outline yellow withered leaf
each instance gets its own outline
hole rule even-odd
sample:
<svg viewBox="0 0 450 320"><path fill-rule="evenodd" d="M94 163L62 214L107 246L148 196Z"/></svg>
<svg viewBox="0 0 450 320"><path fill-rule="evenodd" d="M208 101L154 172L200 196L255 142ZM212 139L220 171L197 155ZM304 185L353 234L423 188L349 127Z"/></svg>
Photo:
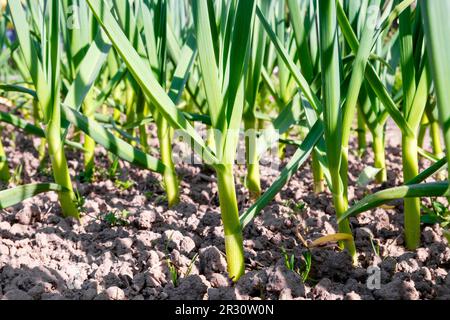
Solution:
<svg viewBox="0 0 450 320"><path fill-rule="evenodd" d="M316 247L332 242L345 241L349 241L353 240L353 236L349 234L343 233L337 233L335 234L327 235L323 237L319 238L312 242L309 246L309 248L313 248Z"/></svg>

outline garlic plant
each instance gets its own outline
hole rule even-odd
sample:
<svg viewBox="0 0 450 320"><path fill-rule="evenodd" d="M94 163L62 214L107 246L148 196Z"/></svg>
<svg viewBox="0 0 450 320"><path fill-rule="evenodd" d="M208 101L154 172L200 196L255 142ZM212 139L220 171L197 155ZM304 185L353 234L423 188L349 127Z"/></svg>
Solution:
<svg viewBox="0 0 450 320"><path fill-rule="evenodd" d="M182 135L203 163L215 171L230 279L237 281L245 272L243 230L275 197L287 184L293 175L309 161L314 182L310 189L316 193L329 192L336 214L339 236L333 236L357 263L358 257L349 218L395 199L404 199L404 224L406 248L413 250L420 245L420 197L448 195L447 175L443 174L449 155L449 94L447 76L450 72L448 21L449 1L379 0L224 0L218 1L190 0L10 0L2 3L0 21L0 92L18 105L14 112L0 110L0 121L41 139L38 155L43 167L50 158L54 182L15 186L0 192L0 207L5 208L43 192L58 192L63 215L78 219L80 215L76 194L66 158L66 147L84 156L83 184L99 177L95 169L95 149L98 144L115 157L160 175L169 207L176 206L180 199L179 179L174 154L179 142L173 134ZM385 154L385 128L389 118L396 124L402 137L402 160L404 184L372 194L350 206L349 189L353 183L349 178L350 158L361 157L361 150L374 153L375 183L387 182L389 167ZM245 134L245 179L250 207L239 206L236 193L237 152L242 130ZM285 164L275 181L264 189L261 161L268 149L280 145L278 155ZM0 142L0 181L9 182L8 154ZM419 173L420 156L436 162ZM424 141L429 129L433 150L425 150ZM366 127L372 138L372 148L366 148ZM159 142L156 149L149 143L153 133ZM286 144L295 150L287 159ZM437 182L423 183L435 174ZM439 143L442 131L446 149ZM352 151L352 138L359 142ZM197 128L208 131L205 138ZM155 124L155 132L151 131L149 124Z"/></svg>

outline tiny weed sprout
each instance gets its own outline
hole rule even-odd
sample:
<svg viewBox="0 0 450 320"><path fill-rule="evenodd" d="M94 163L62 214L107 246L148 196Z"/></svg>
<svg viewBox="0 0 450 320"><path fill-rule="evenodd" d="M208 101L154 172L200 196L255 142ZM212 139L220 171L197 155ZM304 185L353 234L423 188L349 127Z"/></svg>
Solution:
<svg viewBox="0 0 450 320"><path fill-rule="evenodd" d="M302 256L304 261L303 262L302 266L300 268L296 267L296 259L294 254L289 255L284 247L281 250L284 260L286 268L296 273L301 276L301 277L304 283L305 282L309 279L309 275L311 270L312 262L312 256L310 251L308 251L304 252Z"/></svg>
<svg viewBox="0 0 450 320"><path fill-rule="evenodd" d="M334 250L361 267L361 231L368 215L358 221L358 214L372 210L389 210L389 218L400 222L393 230L402 230L405 250L413 251L422 246L422 228L432 225L441 228L447 237L450 229L448 168L450 157L450 0L7 0L0 4L0 210L47 192L56 192L61 216L82 224L89 211L111 231L137 227L152 235L186 218L190 223L177 224L177 235L185 225L200 225L205 230L192 246L199 246L212 229L215 237L222 231L222 244L216 246L225 253L229 281L236 282L257 263L245 247L266 245L270 241L244 241L268 225L278 246L271 254L301 281L311 283L317 250ZM197 275L197 260L202 259L202 250L182 249L181 240L169 238L165 246L165 273L175 287L183 287L184 278ZM385 258L389 253L381 238L367 228L369 255ZM133 208L105 209L118 203L118 197L133 198ZM15 158L24 149L36 159L31 171L29 161ZM138 216L146 206L157 213L146 221ZM177 242L178 251L168 252L169 242ZM324 232L311 232L310 225L317 223ZM177 255L184 250L188 251L181 264ZM282 219L290 232L279 231ZM208 225L217 213L217 224ZM100 189L101 196L92 197Z"/></svg>
<svg viewBox="0 0 450 320"><path fill-rule="evenodd" d="M176 287L178 286L178 282L179 278L177 269L176 267L170 259L171 258L167 258L167 267L168 267L171 279L173 285Z"/></svg>
<svg viewBox="0 0 450 320"><path fill-rule="evenodd" d="M303 255L304 261L304 265L301 271L301 275L304 282L306 282L310 277L310 273L312 265L312 256L310 251L306 251Z"/></svg>
<svg viewBox="0 0 450 320"><path fill-rule="evenodd" d="M442 203L438 201L432 200L431 203L431 209L426 206L421 206L424 213L421 218L421 222L431 225L438 224L445 228L450 225L450 212L448 207Z"/></svg>
<svg viewBox="0 0 450 320"><path fill-rule="evenodd" d="M285 264L288 269L292 271L296 271L295 264L295 257L293 254L289 256L285 248L281 248L282 252L284 258Z"/></svg>
<svg viewBox="0 0 450 320"><path fill-rule="evenodd" d="M134 181L130 180L126 180L124 181L120 180L116 180L114 183L115 186L119 189L123 191L130 189L134 184Z"/></svg>
<svg viewBox="0 0 450 320"><path fill-rule="evenodd" d="M122 211L116 211L110 212L104 215L104 221L112 227L127 226L129 223L128 219L129 213L128 211L124 210Z"/></svg>

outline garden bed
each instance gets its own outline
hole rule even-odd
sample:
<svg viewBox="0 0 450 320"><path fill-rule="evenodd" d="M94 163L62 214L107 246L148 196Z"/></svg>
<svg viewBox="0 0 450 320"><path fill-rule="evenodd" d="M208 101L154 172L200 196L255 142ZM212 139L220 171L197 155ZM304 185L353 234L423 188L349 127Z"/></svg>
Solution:
<svg viewBox="0 0 450 320"><path fill-rule="evenodd" d="M179 166L177 170L181 180L181 204L168 210L158 176L122 163L118 182L108 179L106 173L110 165L105 150L97 148L97 179L92 183L82 183L77 178L76 187L85 199L84 212L80 222L62 218L56 194L50 193L33 198L0 213L0 299L80 299L84 300L101 299L323 299L450 299L450 249L438 225L422 226L422 245L412 253L404 248L402 203L397 201L389 208L380 208L351 219L358 253L358 263L353 267L349 255L333 245L311 249L311 269L306 278L304 257L308 251L301 239L312 240L338 231L330 194L314 195L310 164L303 166L271 204L244 230L246 273L235 285L227 278L224 242L214 173L205 166ZM42 170L38 170L39 162L31 139L7 127L2 135L11 170L22 164L22 183L52 181ZM397 131L389 124L387 139L388 183L381 188L402 184L401 155ZM366 164L372 164L371 151L361 159L350 154L350 201L361 198L368 192L378 190L381 186L354 187L356 179ZM249 206L247 190L241 185L244 178L242 169L237 174L239 208L243 209ZM381 285L378 290L367 285L371 265L379 267ZM75 154L68 152L69 166L73 177L81 172L83 165ZM262 166L262 185L264 189L271 185L277 174ZM285 255L294 256L294 271L287 269ZM288 148L288 159L293 150Z"/></svg>

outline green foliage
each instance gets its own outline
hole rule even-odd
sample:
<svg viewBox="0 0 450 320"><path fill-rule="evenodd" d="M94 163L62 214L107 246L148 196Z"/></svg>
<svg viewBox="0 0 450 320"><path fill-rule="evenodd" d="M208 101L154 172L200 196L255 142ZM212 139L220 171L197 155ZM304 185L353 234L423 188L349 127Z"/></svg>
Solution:
<svg viewBox="0 0 450 320"><path fill-rule="evenodd" d="M425 224L433 225L434 224L440 224L443 228L447 228L450 224L450 212L448 206L443 204L443 203L436 200L432 200L431 204L431 208L426 206L422 205L422 209L424 213L421 217L421 222Z"/></svg>
<svg viewBox="0 0 450 320"><path fill-rule="evenodd" d="M41 165L39 173L53 179L55 183L23 185L23 163L10 172L8 149L0 143L0 179L16 186L0 192L0 207L5 208L44 192L58 192L63 215L78 218L85 201L73 187L66 155L68 149L77 157L82 154L83 166L76 171L79 183L88 184L97 179L110 179L120 191L130 190L137 181L121 179L121 160L161 176L163 193L145 192L146 199L157 205L175 206L180 199L179 180L173 158L173 146L181 143L173 138L176 129L192 142L193 150L206 166L215 171L230 279L236 282L245 270L243 229L273 200L310 158L315 193L324 192L325 181L331 193L339 225L339 239L355 259L356 251L348 218L396 199L403 199L406 247L413 249L420 244L420 223L449 226L448 208L436 199L427 207L420 207L420 198L450 196L444 168L450 159L449 102L450 47L449 2L442 0L363 1L247 0L206 1L202 0L68 0L54 1L8 0L8 9L0 14L0 88L6 109L0 111L0 122L13 126L9 148L16 148L17 130L41 140L37 152ZM403 184L371 194L370 182L385 183L390 169L386 161L386 124L390 118L397 125L402 137ZM279 155L285 162L279 174L264 191L261 185L260 159L274 144L272 137L281 135ZM251 203L249 209L241 210L236 193L235 162L242 128L253 131L245 139L246 172L241 182L247 187ZM360 149L373 153L373 164L367 164L356 182L349 178L349 160L363 155L350 151L350 142L357 135ZM311 252L304 253L302 267L282 248L286 267L308 280L311 267ZM127 226L129 213L114 211L101 217L110 226ZM349 208L349 183L368 195ZM306 210L305 201L281 200L297 215ZM108 168L96 168L97 144L107 153ZM172 282L176 287L180 276L178 268L167 257L167 264ZM433 143L433 154L421 147L428 127ZM419 173L419 155L436 163ZM372 146L366 147L366 128L372 137ZM446 159L440 144L441 131L446 145ZM293 155L284 160L286 146L293 149ZM438 172L440 182L424 181ZM190 273L198 256L194 256L185 276ZM379 256L379 246L372 240L373 251ZM212 128L205 140L199 132ZM70 5L76 5L79 11L75 18ZM159 147L150 144L153 132ZM16 38L7 36L10 28L14 30Z"/></svg>
<svg viewBox="0 0 450 320"><path fill-rule="evenodd" d="M129 218L129 212L126 210L119 211L117 210L108 213L103 216L104 221L109 225L112 227L118 227L125 226L129 225L128 216Z"/></svg>
<svg viewBox="0 0 450 320"><path fill-rule="evenodd" d="M135 185L135 183L134 181L129 179L127 180L118 180L120 179L114 181L114 183L115 187L122 191L128 190L129 189Z"/></svg>
<svg viewBox="0 0 450 320"><path fill-rule="evenodd" d="M286 268L296 273L301 276L301 277L304 283L305 282L309 279L309 275L311 270L312 262L312 255L310 251L309 250L304 252L303 254L303 258L304 262L301 267L297 267L296 262L295 255L293 254L289 255L284 247L281 248L282 253L285 263Z"/></svg>

